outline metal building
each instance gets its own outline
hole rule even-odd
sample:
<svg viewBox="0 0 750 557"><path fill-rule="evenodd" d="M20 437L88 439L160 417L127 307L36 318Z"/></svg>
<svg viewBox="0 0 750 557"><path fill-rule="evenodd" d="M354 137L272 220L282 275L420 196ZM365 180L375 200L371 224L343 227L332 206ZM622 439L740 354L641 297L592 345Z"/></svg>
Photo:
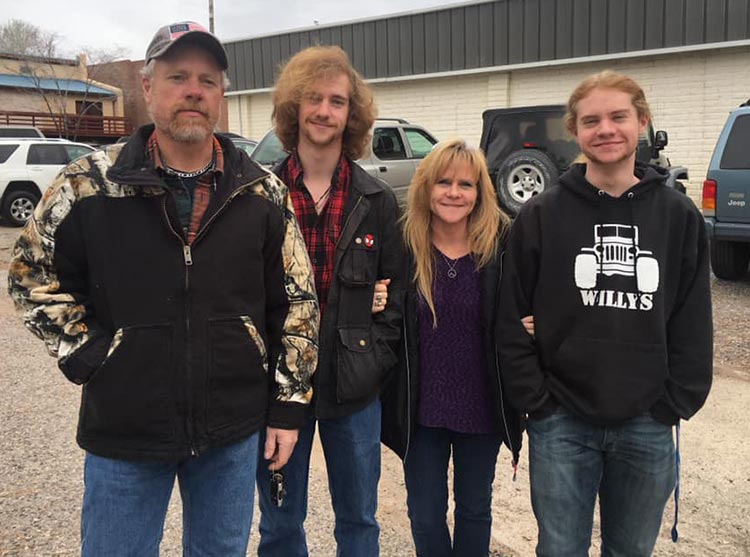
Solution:
<svg viewBox="0 0 750 557"><path fill-rule="evenodd" d="M291 55L308 45L339 45L348 53L355 67L373 86L381 114L406 117L434 130L439 136L460 134L477 144L481 127L481 112L486 108L564 101L574 84L587 74L610 66L630 74L645 86L659 127L668 127L671 140L669 155L691 168L691 191L695 196L710 154L712 135L717 134L727 110L750 95L750 0L497 0L459 3L435 9L256 36L226 43L230 64L229 122L231 130L257 136L270 126L269 92L277 69ZM694 138L681 135L687 112L695 132L696 117L705 124L706 145L694 145ZM714 90L709 80L718 78L724 86ZM705 109L719 110L713 117Z"/></svg>

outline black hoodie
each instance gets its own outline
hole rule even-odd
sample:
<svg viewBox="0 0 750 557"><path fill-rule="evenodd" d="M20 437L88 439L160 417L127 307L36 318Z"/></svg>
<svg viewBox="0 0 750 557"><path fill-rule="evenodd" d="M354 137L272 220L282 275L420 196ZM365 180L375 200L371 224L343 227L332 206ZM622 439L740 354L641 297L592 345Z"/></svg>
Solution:
<svg viewBox="0 0 750 557"><path fill-rule="evenodd" d="M502 375L512 403L524 413L545 413L560 405L590 422L602 425L616 424L648 412L666 425L689 418L704 404L712 380L712 322L707 242L702 216L689 198L664 185L665 175L659 168L637 164L634 172L640 181L616 199L585 181L585 165L575 165L560 178L560 184L527 202L513 224L503 274L498 332ZM532 313L535 318L535 340L527 335L519 319Z"/></svg>

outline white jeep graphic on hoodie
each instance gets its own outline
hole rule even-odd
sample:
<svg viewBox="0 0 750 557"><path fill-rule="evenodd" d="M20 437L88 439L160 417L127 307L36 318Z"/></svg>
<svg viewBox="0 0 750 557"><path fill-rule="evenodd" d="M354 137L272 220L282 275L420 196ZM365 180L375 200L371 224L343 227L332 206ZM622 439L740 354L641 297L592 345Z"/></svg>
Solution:
<svg viewBox="0 0 750 557"><path fill-rule="evenodd" d="M599 273L606 276L619 275L636 277L637 291L647 293L654 293L659 287L659 266L651 251L640 249L638 227L634 225L616 224L595 224L594 229L594 247L583 247L575 259L575 283L579 289L591 289L596 287Z"/></svg>

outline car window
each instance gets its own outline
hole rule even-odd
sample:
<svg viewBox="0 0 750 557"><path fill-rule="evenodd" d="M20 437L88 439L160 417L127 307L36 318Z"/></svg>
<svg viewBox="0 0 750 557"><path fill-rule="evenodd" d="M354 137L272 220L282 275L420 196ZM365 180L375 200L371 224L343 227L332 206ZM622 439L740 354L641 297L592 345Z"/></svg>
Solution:
<svg viewBox="0 0 750 557"><path fill-rule="evenodd" d="M384 160L406 159L406 151L399 132L397 128L378 128L374 130L372 142L374 155L379 159Z"/></svg>
<svg viewBox="0 0 750 557"><path fill-rule="evenodd" d="M92 152L94 149L89 147L78 145L65 145L64 148L66 149L70 162L78 158L86 155Z"/></svg>
<svg viewBox="0 0 750 557"><path fill-rule="evenodd" d="M13 152L18 148L18 144L9 144L7 145L0 145L0 164L5 163Z"/></svg>
<svg viewBox="0 0 750 557"><path fill-rule="evenodd" d="M68 161L68 156L66 151L62 145L58 144L36 144L30 146L27 158L27 164L48 165L65 165Z"/></svg>
<svg viewBox="0 0 750 557"><path fill-rule="evenodd" d="M15 138L37 138L42 137L36 128L15 128L11 127L5 128L0 127L0 137Z"/></svg>
<svg viewBox="0 0 750 557"><path fill-rule="evenodd" d="M486 155L490 168L498 168L512 152L522 148L536 148L546 151L553 159L560 168L565 167L575 158L577 151L575 140L566 132L563 121L563 110L546 111L511 112L496 114L491 121Z"/></svg>
<svg viewBox="0 0 750 557"><path fill-rule="evenodd" d="M412 154L412 158L422 159L431 151L433 146L436 142L434 139L421 130L413 128L404 129L404 131Z"/></svg>
<svg viewBox="0 0 750 557"><path fill-rule="evenodd" d="M726 142L721 158L720 165L720 169L750 169L750 154L748 150L748 145L750 145L750 114L738 115L735 120Z"/></svg>
<svg viewBox="0 0 750 557"><path fill-rule="evenodd" d="M282 146L281 142L272 130L265 136L252 152L251 159L260 164L268 165L272 165L284 159L287 155Z"/></svg>

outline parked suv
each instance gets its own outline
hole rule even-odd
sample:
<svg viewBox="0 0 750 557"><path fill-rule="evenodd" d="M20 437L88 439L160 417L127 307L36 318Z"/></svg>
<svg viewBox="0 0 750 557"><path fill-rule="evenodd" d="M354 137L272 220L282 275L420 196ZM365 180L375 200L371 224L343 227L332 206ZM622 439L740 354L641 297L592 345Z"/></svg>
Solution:
<svg viewBox="0 0 750 557"><path fill-rule="evenodd" d="M0 214L5 222L13 226L22 226L30 217L36 204L59 171L69 162L94 150L91 146L59 139L22 139L10 140L0 140Z"/></svg>
<svg viewBox="0 0 750 557"><path fill-rule="evenodd" d="M566 130L563 121L565 105L547 105L486 110L483 114L483 127L480 146L486 155L489 172L497 191L500 204L510 215L515 215L526 201L555 184L559 175L567 169L580 153L577 143ZM667 185L685 193L685 186L678 180L686 180L688 176L686 167L671 167L668 159L660 152L668 143L667 133L663 131L654 132L651 124L640 139L637 154L637 159L669 169Z"/></svg>
<svg viewBox="0 0 750 557"><path fill-rule="evenodd" d="M741 107L731 112L717 141L708 169L703 188L702 209L711 245L711 265L716 276L723 279L736 280L745 276L750 260L750 150L750 107Z"/></svg>
<svg viewBox="0 0 750 557"><path fill-rule="evenodd" d="M390 185L400 203L404 203L408 186L419 162L426 156L437 142L434 136L421 126L410 123L403 119L380 118L374 123L371 142L366 155L357 162L371 175L381 179ZM267 167L272 167L287 155L273 129L266 134L252 153L251 159Z"/></svg>

